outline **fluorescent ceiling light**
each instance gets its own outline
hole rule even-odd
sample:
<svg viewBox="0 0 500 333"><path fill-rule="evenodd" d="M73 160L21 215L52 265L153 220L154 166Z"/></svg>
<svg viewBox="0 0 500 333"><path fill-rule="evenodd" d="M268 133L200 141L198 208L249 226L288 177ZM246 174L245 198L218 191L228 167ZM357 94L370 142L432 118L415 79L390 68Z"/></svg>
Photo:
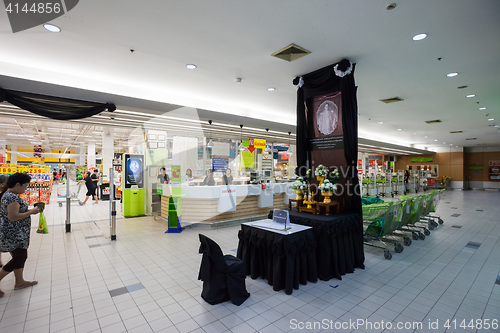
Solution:
<svg viewBox="0 0 500 333"><path fill-rule="evenodd" d="M485 110L488 108L484 107L480 107L479 110Z"/></svg>
<svg viewBox="0 0 500 333"><path fill-rule="evenodd" d="M487 120L489 121L494 121L495 119L494 118L490 118L490 119Z"/></svg>
<svg viewBox="0 0 500 333"><path fill-rule="evenodd" d="M418 34L412 37L414 38L411 38L415 41L417 41L425 39L427 36L427 34L423 33L419 34Z"/></svg>
<svg viewBox="0 0 500 333"><path fill-rule="evenodd" d="M475 94L471 94L466 96L467 98L471 98L477 96Z"/></svg>
<svg viewBox="0 0 500 333"><path fill-rule="evenodd" d="M186 67L187 69L191 69L192 70L197 68L197 66L193 64L187 64Z"/></svg>
<svg viewBox="0 0 500 333"><path fill-rule="evenodd" d="M0 126L5 126L14 127L18 127L18 125L14 124L0 124Z"/></svg>
<svg viewBox="0 0 500 333"><path fill-rule="evenodd" d="M399 131L402 131L402 129L400 128L396 129Z"/></svg>
<svg viewBox="0 0 500 333"><path fill-rule="evenodd" d="M61 31L62 30L58 27L54 25L50 24L46 23L48 24L44 24L43 27L47 30L51 32L53 32L57 33Z"/></svg>
<svg viewBox="0 0 500 333"><path fill-rule="evenodd" d="M454 77L458 75L458 73L457 72L453 72L448 74L447 73L447 77Z"/></svg>
<svg viewBox="0 0 500 333"><path fill-rule="evenodd" d="M379 121L378 123L379 125L383 124L383 121Z"/></svg>
<svg viewBox="0 0 500 333"><path fill-rule="evenodd" d="M271 92L276 90L277 89L273 87L270 87L266 89Z"/></svg>

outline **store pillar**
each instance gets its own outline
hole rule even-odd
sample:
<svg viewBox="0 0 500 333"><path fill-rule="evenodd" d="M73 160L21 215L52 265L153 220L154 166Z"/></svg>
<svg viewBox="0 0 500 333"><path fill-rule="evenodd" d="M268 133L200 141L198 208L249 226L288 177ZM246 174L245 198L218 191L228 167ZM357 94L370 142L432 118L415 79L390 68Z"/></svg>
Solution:
<svg viewBox="0 0 500 333"><path fill-rule="evenodd" d="M17 164L17 145L15 144L11 144L10 147L11 147L10 150L11 151L10 156L10 163L13 164Z"/></svg>
<svg viewBox="0 0 500 333"><path fill-rule="evenodd" d="M114 166L112 165L114 156L114 143L113 128L106 127L103 132L102 141L102 159L103 181L109 181L111 176L109 174L110 170Z"/></svg>
<svg viewBox="0 0 500 333"><path fill-rule="evenodd" d="M95 143L91 143L93 144L89 144L87 148L87 170L92 170L96 168L95 148Z"/></svg>

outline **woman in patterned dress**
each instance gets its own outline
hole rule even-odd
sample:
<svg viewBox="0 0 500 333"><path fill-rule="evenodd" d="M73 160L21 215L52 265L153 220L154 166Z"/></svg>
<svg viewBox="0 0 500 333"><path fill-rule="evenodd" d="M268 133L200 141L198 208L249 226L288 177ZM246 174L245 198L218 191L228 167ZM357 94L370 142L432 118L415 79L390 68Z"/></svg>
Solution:
<svg viewBox="0 0 500 333"><path fill-rule="evenodd" d="M38 281L25 281L23 275L24 265L27 258L27 251L30 239L31 221L31 215L38 214L41 210L38 208L28 209L28 205L18 196L25 192L31 179L29 175L21 173L17 173L10 176L7 181L7 188L2 197L0 204L0 252L10 252L12 258L8 263L4 265L0 271L0 281L11 272L14 272L15 280L15 290L37 285ZM0 289L0 298L5 294Z"/></svg>

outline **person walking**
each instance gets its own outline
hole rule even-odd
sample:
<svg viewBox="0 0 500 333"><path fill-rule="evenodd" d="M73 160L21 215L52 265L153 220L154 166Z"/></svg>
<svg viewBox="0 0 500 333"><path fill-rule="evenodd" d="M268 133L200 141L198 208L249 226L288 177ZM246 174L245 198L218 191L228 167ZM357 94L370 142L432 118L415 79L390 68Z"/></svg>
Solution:
<svg viewBox="0 0 500 333"><path fill-rule="evenodd" d="M27 250L29 246L31 226L31 215L40 213L42 210L39 208L28 209L27 203L22 200L19 195L25 192L31 179L29 175L22 173L15 173L8 178L7 183L7 189L2 196L0 203L0 252L10 252L12 258L8 263L4 265L0 271L0 281L12 271L15 277L15 283L14 290L16 290L36 285L39 281L30 281L24 280L23 273L25 263L27 259ZM0 297L4 297L4 293L0 290Z"/></svg>
<svg viewBox="0 0 500 333"><path fill-rule="evenodd" d="M97 189L99 185L100 178L97 169L95 169L91 177L94 185L93 193L93 197L94 197L95 201L94 203L98 204L97 197Z"/></svg>
<svg viewBox="0 0 500 333"><path fill-rule="evenodd" d="M85 183L87 190L86 197L84 201L85 202L80 202L79 201L80 205L84 205L88 200L90 196L93 196L97 204L97 198L95 194L94 182L91 176L91 175L90 171L87 171L84 179L78 182L78 184L85 182Z"/></svg>

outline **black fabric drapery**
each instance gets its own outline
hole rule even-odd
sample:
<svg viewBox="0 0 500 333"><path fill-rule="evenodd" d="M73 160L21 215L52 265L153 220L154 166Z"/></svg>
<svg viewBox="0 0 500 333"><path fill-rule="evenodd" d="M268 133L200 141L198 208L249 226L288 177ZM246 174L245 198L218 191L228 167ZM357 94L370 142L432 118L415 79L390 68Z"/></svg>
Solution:
<svg viewBox="0 0 500 333"><path fill-rule="evenodd" d="M317 275L320 280L326 281L333 278L342 279L342 275L354 272L355 268L364 268L363 226L361 216L355 213L325 216L306 213L301 213L294 211L290 211L290 222L293 223L312 227L316 244ZM272 219L273 211L270 211L268 217Z"/></svg>
<svg viewBox="0 0 500 333"><path fill-rule="evenodd" d="M354 77L355 64L351 64L350 60L344 59L343 60L310 73L294 79L293 83L298 87L297 92L297 131L296 142L297 170L301 170L303 174L307 168L311 168L310 149L308 133L308 120L306 114L306 104L307 100L315 96L340 91L342 98L342 123L344 134L344 153L350 176L348 180L352 186L351 191L354 192L345 208L345 212L355 212L361 214L361 200L359 190L359 183L357 171L358 138L357 123L357 116L358 112L357 108L356 89ZM344 72L352 65L352 69L351 73L341 77L335 73L335 67L337 67L337 71ZM303 85L299 86L301 80L303 81Z"/></svg>
<svg viewBox="0 0 500 333"><path fill-rule="evenodd" d="M308 282L317 282L316 253L315 242L312 228L303 231L286 235L275 232L271 230L267 230L242 224L241 229L238 234L239 242L237 253L237 257L243 260L246 269L246 273L253 279L260 278L267 279L269 285L272 285L275 292L284 289L286 294L291 294L294 289L299 289L299 284L305 285Z"/></svg>
<svg viewBox="0 0 500 333"><path fill-rule="evenodd" d="M109 103L99 103L84 101L63 98L9 90L0 88L0 102L6 101L20 108L44 117L60 120L70 120L87 118L98 114L106 110L110 112L116 111L116 105Z"/></svg>

